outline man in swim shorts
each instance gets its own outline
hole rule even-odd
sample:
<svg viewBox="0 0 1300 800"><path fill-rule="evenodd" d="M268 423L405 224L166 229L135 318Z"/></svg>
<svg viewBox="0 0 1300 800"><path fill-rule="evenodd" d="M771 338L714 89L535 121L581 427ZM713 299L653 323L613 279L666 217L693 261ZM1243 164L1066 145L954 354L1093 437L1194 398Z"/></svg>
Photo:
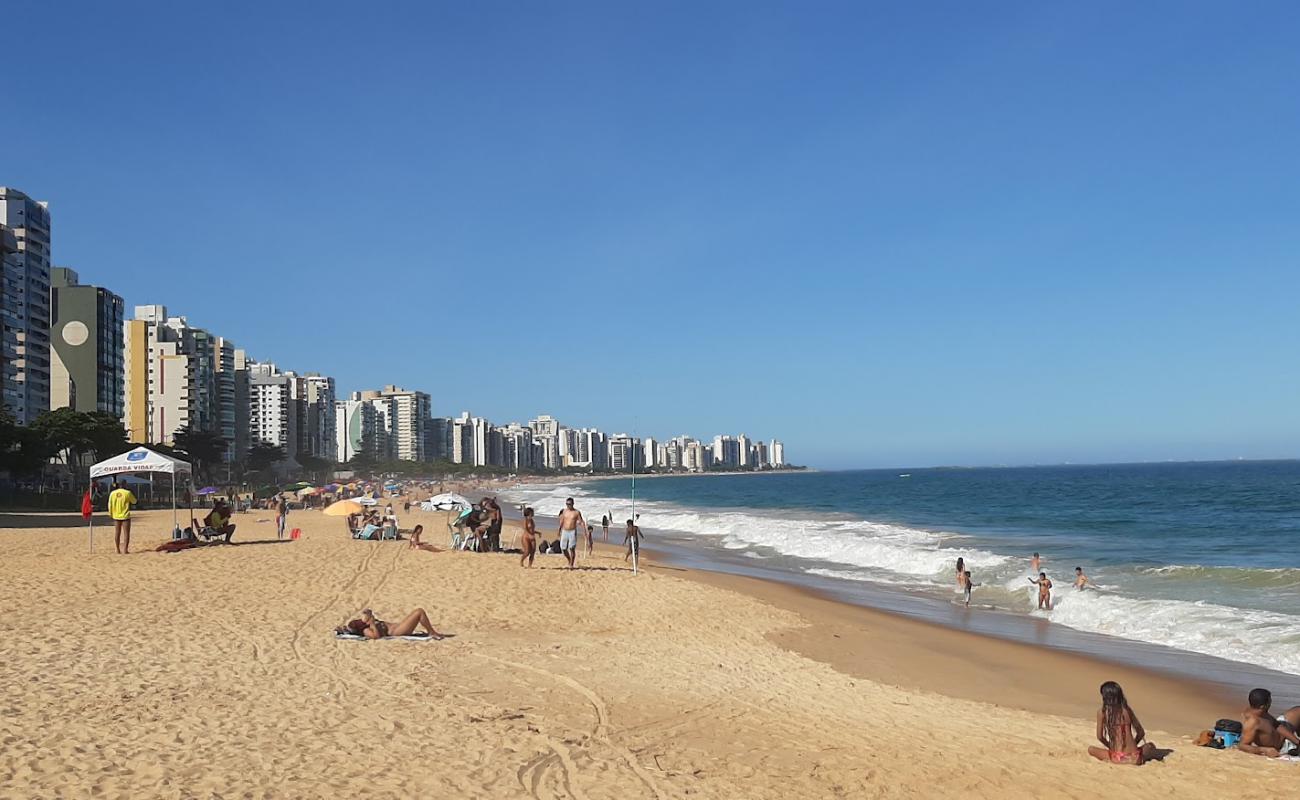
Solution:
<svg viewBox="0 0 1300 800"><path fill-rule="evenodd" d="M571 497L566 499L565 509L559 515L560 546L568 562L569 569L574 569L577 545L577 532L580 526L585 527L586 523L580 511L576 510L574 506L574 501Z"/></svg>
<svg viewBox="0 0 1300 800"><path fill-rule="evenodd" d="M1241 738L1237 745L1238 749L1249 753L1271 757L1300 755L1300 738L1297 734L1297 727L1300 723L1300 706L1293 707L1275 718L1270 712L1272 697L1268 690L1256 687L1248 695L1249 708L1242 715L1243 728Z"/></svg>

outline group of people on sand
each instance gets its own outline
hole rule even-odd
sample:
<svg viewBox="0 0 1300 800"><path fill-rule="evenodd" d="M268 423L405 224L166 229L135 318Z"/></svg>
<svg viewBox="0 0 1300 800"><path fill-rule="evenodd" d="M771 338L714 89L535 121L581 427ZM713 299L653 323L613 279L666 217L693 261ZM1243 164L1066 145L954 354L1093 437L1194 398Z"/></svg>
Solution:
<svg viewBox="0 0 1300 800"><path fill-rule="evenodd" d="M558 540L554 543L565 556L569 569L575 569L579 531L583 534L586 556L590 557L594 547L594 526L587 523L581 512L575 508L574 498L566 498L564 509L558 515ZM522 553L520 561L521 566L531 567L539 547L545 552L552 552L552 545L543 540L537 530L534 508L526 507L523 512L524 517L523 532L521 538ZM639 557L641 541L643 534L632 518L626 521L625 548L625 562L635 554ZM603 539L608 542L609 516L602 516Z"/></svg>
<svg viewBox="0 0 1300 800"><path fill-rule="evenodd" d="M1113 764L1140 766L1148 761L1162 757L1161 752L1154 743L1146 740L1146 732L1127 700L1120 685L1113 681L1107 681L1100 686L1102 704L1096 715L1096 736L1102 747L1090 746L1087 752L1096 759ZM1232 745L1243 752L1269 757L1300 756L1300 706L1293 706L1275 717L1271 712L1272 694L1267 689L1255 688L1248 695L1248 707L1241 713L1241 737ZM1214 732L1204 731L1196 741L1199 746L1216 746Z"/></svg>
<svg viewBox="0 0 1300 800"><path fill-rule="evenodd" d="M1028 577L1029 584L1037 586L1037 609L1052 611L1052 591L1054 584L1042 568L1042 558L1038 552L1034 552L1030 559L1031 572L1037 572L1037 577ZM980 585L972 580L972 573L967 567L964 557L958 557L955 569L957 589L963 593L965 606L969 608L973 588ZM1072 585L1077 590L1096 587L1080 566L1074 567L1075 577Z"/></svg>

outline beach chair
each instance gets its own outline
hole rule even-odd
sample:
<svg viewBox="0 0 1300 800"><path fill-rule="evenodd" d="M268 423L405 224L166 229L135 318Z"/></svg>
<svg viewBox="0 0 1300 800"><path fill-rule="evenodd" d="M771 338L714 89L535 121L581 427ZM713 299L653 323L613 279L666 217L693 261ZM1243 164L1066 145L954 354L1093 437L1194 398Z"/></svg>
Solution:
<svg viewBox="0 0 1300 800"><path fill-rule="evenodd" d="M380 540L399 540L399 529L396 522L391 522L382 527L380 535Z"/></svg>

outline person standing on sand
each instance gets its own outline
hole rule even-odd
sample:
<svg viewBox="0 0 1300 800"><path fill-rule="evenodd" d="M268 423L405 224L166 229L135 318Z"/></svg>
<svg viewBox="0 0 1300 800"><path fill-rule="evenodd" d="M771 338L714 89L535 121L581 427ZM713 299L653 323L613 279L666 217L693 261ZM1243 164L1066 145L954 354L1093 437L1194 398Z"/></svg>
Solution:
<svg viewBox="0 0 1300 800"><path fill-rule="evenodd" d="M625 563L635 552L639 562L639 552L643 535L639 527L631 518L626 521L625 544L627 548L625 556Z"/></svg>
<svg viewBox="0 0 1300 800"><path fill-rule="evenodd" d="M116 550L118 554L129 554L131 523L131 507L137 503L137 499L131 491L115 480L113 484L113 490L109 493L108 505L110 516L114 521Z"/></svg>
<svg viewBox="0 0 1300 800"><path fill-rule="evenodd" d="M592 554L594 545L593 541L594 537L594 526L588 524L585 533L585 557L590 558Z"/></svg>
<svg viewBox="0 0 1300 800"><path fill-rule="evenodd" d="M577 543L577 533L579 525L585 525L585 521L580 511L575 509L573 497L566 498L565 508L559 515L559 522L560 546L568 562L569 569L573 569L575 564Z"/></svg>
<svg viewBox="0 0 1300 800"><path fill-rule="evenodd" d="M484 501L485 507L489 507L489 521L486 533L487 539L487 549L492 552L500 552L500 538L503 522L502 510L494 497Z"/></svg>
<svg viewBox="0 0 1300 800"><path fill-rule="evenodd" d="M284 537L287 516L289 512L287 502L284 498L283 494L279 495L276 507L276 515L277 539L283 539Z"/></svg>
<svg viewBox="0 0 1300 800"><path fill-rule="evenodd" d="M1051 610L1051 590L1053 585L1050 579L1046 576L1045 572L1040 571L1038 579L1030 578L1029 583L1038 585L1038 609L1043 610Z"/></svg>
<svg viewBox="0 0 1300 800"><path fill-rule="evenodd" d="M537 547L537 535L533 509L527 506L523 512L523 531L521 537L521 543L522 553L520 561L521 566L532 567Z"/></svg>
<svg viewBox="0 0 1300 800"><path fill-rule="evenodd" d="M602 516L601 524L602 526L602 540L604 543L608 543L609 526L610 518L607 514Z"/></svg>

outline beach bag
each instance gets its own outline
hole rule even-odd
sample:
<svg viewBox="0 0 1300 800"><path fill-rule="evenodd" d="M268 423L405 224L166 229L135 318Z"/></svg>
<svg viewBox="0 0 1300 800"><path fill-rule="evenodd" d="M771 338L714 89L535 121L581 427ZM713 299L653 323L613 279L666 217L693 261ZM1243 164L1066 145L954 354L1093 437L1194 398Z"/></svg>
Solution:
<svg viewBox="0 0 1300 800"><path fill-rule="evenodd" d="M290 539L295 540L299 539L301 535L301 530L298 528L293 528L290 533Z"/></svg>
<svg viewBox="0 0 1300 800"><path fill-rule="evenodd" d="M1215 737L1222 742L1224 747L1233 747L1240 740L1243 728L1241 721L1229 719L1220 719L1215 723L1214 730Z"/></svg>

